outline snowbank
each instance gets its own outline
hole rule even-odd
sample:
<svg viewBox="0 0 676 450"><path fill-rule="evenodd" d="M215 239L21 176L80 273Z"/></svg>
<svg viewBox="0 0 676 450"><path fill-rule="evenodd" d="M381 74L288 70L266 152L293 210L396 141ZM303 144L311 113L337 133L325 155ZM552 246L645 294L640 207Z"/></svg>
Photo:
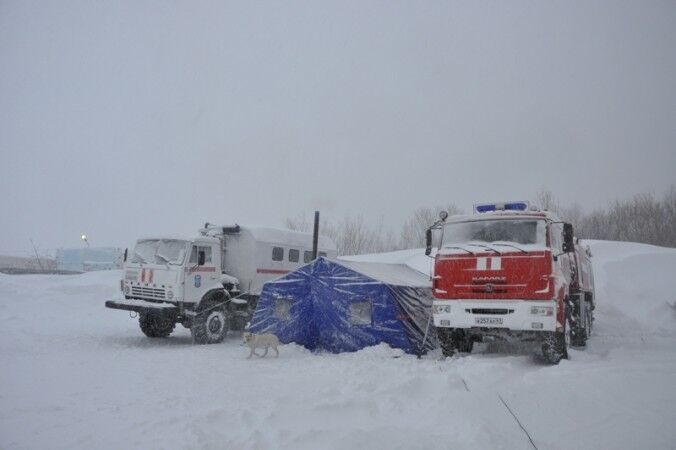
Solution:
<svg viewBox="0 0 676 450"><path fill-rule="evenodd" d="M420 360L382 345L351 354L314 354L294 345L282 346L280 358L249 360L238 335L219 345L193 346L188 331L179 326L170 339L146 339L125 312L105 310L103 300L119 297L119 271L99 272L73 276L0 276L0 448L309 448L531 448L527 438L502 403L501 398L509 405L540 448L672 448L676 439L676 387L676 337L674 305L676 250L628 243L591 242L597 281L598 311L595 333L586 351L572 351L572 359L552 368L518 353L479 352L462 358L440 360L438 352ZM428 259L418 250L378 256L422 267Z"/></svg>
<svg viewBox="0 0 676 450"><path fill-rule="evenodd" d="M586 241L590 246L593 257L596 286L599 296L599 316L607 319L608 331L627 336L634 334L656 333L673 335L676 331L676 250L644 244L602 241Z"/></svg>

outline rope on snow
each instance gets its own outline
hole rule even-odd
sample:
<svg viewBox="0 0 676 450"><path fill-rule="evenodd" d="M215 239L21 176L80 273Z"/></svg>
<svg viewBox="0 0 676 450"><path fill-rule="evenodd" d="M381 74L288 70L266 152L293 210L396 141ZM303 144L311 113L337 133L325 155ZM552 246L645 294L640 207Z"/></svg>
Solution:
<svg viewBox="0 0 676 450"><path fill-rule="evenodd" d="M515 420L524 433L525 433L529 440L532 446L535 450L539 450L538 449L529 433L522 424L518 418L500 394L498 394L498 396L501 401L506 408Z"/></svg>

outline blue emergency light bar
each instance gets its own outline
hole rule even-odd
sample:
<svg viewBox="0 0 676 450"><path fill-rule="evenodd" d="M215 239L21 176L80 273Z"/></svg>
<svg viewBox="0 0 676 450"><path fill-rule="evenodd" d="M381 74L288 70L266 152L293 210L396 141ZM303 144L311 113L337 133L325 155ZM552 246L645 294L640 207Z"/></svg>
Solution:
<svg viewBox="0 0 676 450"><path fill-rule="evenodd" d="M497 203L475 204L475 213L483 213L497 211L525 211L529 210L530 206L529 202L523 201L516 201L518 202Z"/></svg>

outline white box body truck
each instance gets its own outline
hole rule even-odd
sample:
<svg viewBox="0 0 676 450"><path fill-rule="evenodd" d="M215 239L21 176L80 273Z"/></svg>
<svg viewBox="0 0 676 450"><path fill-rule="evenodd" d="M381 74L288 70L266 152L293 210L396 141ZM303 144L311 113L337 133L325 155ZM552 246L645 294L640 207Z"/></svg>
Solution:
<svg viewBox="0 0 676 450"><path fill-rule="evenodd" d="M170 237L151 237L139 239L131 254L126 254L120 286L126 299L106 301L107 308L138 312L140 329L149 337L168 337L178 322L189 329L196 344L221 342L229 330L243 330L253 313L264 282L280 277L312 260L313 234L287 230L259 227L217 226L207 223L194 238ZM318 256L335 258L337 253L335 244L329 238L318 236Z"/></svg>

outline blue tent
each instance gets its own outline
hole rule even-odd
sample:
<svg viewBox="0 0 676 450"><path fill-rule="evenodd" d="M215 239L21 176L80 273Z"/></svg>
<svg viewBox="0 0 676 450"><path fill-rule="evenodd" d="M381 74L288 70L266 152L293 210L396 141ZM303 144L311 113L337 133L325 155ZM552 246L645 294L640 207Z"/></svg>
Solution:
<svg viewBox="0 0 676 450"><path fill-rule="evenodd" d="M275 333L283 344L293 342L312 350L323 350L336 353L357 350L383 342L410 353L428 350L436 345L434 333L429 332L423 349L423 339L431 310L432 300L431 284L429 277L405 265L334 260L320 258L264 286L248 330L257 333Z"/></svg>

